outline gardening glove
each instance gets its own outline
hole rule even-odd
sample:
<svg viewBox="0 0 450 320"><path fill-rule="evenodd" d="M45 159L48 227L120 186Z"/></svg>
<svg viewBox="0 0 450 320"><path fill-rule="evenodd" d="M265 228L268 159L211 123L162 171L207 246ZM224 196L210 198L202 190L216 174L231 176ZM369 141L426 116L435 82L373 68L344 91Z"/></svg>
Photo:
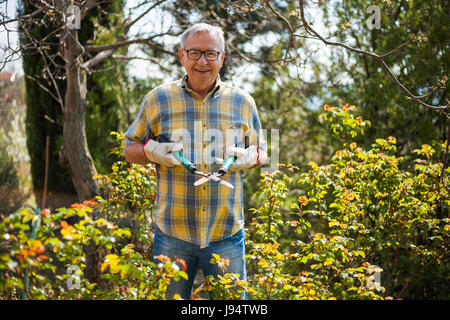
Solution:
<svg viewBox="0 0 450 320"><path fill-rule="evenodd" d="M230 170L244 170L248 169L256 164L258 159L258 148L253 145L246 149L230 145L226 147L225 154L225 160L230 156L235 156L237 157L233 164L230 168Z"/></svg>
<svg viewBox="0 0 450 320"><path fill-rule="evenodd" d="M150 139L144 144L142 149L147 158L152 162L169 167L171 167L182 164L173 156L172 152L182 151L183 147L183 143L160 143L154 140Z"/></svg>

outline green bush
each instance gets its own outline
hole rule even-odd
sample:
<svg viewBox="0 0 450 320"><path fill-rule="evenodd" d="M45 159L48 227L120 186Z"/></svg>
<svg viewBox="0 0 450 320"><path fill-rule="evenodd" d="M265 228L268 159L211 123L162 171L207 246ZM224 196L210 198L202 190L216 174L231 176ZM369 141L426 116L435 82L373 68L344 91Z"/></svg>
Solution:
<svg viewBox="0 0 450 320"><path fill-rule="evenodd" d="M324 230L332 236L340 236L350 240L352 247L364 252L367 260L383 269L381 282L386 289L386 294L399 298L419 299L428 298L449 298L448 287L445 286L446 276L449 272L448 253L450 226L448 216L448 210L450 203L449 193L440 182L443 153L446 143L433 142L434 147L424 144L421 149L414 150L418 157L410 171L398 169L403 158L396 156L396 140L394 136L387 139L377 139L369 150L364 150L347 139L331 159L331 163L320 167L312 162L308 172L303 173L299 182L306 191L309 205L304 208L305 214L318 216L322 222ZM350 127L361 128L366 124L359 118L348 117L352 109L345 106L341 109L331 108L320 118L344 141L341 130L334 130L345 119L353 119L348 122ZM450 170L447 168L444 173L448 185Z"/></svg>
<svg viewBox="0 0 450 320"><path fill-rule="evenodd" d="M431 298L449 298L448 289L445 284L449 272L448 253L450 224L448 219L449 193L440 183L442 164L440 160L445 144L435 143L435 149L427 144L415 152L419 155L411 172L399 170L399 164L403 158L396 158L396 138L377 139L369 150L364 150L350 140L363 132L364 127L371 124L351 114L353 108L346 105L341 108L325 107L326 112L319 117L341 143L343 148L335 153L328 165L319 166L311 161L308 171L295 175L298 168L287 166L272 174L263 176L261 191L257 195L259 207L254 210L254 218L247 233L249 239L247 244L250 287L255 291L253 298L276 299L330 299ZM381 285L374 285L372 279L374 272L381 272ZM447 178L450 173L448 168L445 172Z"/></svg>
<svg viewBox="0 0 450 320"><path fill-rule="evenodd" d="M74 204L69 208L61 208L51 213L47 208L37 215L33 209L24 209L2 220L0 224L0 298L20 299L26 287L26 273L30 279L26 297L33 299L157 299L164 298L168 282L173 278L177 280L188 275L184 272L185 265L182 260L171 261L168 257L160 257L161 263L155 264L151 258L152 240L152 225L151 220L155 197L155 171L153 167L132 165L120 160L121 148L117 147L112 153L120 161L115 162L110 175L99 175L100 189L104 191L102 196L80 204ZM33 238L31 225L33 221L40 221ZM114 132L119 142L123 142L123 135Z"/></svg>
<svg viewBox="0 0 450 320"><path fill-rule="evenodd" d="M449 272L448 255L450 222L448 216L449 194L440 181L442 166L441 158L446 144L436 142L415 151L417 157L411 170L399 169L403 159L396 156L396 138L377 139L367 151L352 141L369 123L352 114L353 108L346 105L341 108L326 107L320 118L343 146L333 154L329 164L320 166L311 161L304 172L291 165L281 165L278 171L261 175L260 188L253 200L257 204L250 212L252 219L246 230L246 242L248 281L238 281L238 275L227 273L228 257L213 256L211 262L219 265L223 273L217 278L207 277L191 297L199 300L207 292L215 299L238 299L245 289L251 299L448 299L447 276ZM23 209L0 221L0 299L21 299L23 291L31 299L164 299L168 281L187 278L185 261L160 256L156 264L152 260L153 212L155 205L155 171L153 167L129 164L118 159L109 175L97 176L103 195L95 199L51 212L47 209L37 214L32 209ZM445 182L449 184L450 169L445 169ZM376 273L381 273L381 283L373 282ZM121 147L112 151L116 156L121 154ZM120 143L124 135L115 133Z"/></svg>
<svg viewBox="0 0 450 320"><path fill-rule="evenodd" d="M75 204L70 208L62 208L52 213L47 209L43 210L40 215L29 209L24 209L4 219L0 224L1 249L0 254L0 297L10 299L19 299L24 291L29 299L158 299L164 297L168 281L172 278L186 277L185 273L178 265L184 266L182 261L173 262L163 256L163 264L157 266L144 254L140 254L133 249L133 245L122 245L122 239L131 237L130 230L120 228L103 218L92 218L93 209L85 204ZM104 253L100 269L102 284L90 282L85 275L88 247L93 244L98 250ZM32 236L31 229L36 221L35 237ZM78 221L72 225L66 222L74 218ZM26 291L26 282L27 274L29 278L29 287Z"/></svg>
<svg viewBox="0 0 450 320"><path fill-rule="evenodd" d="M129 228L131 232L131 238L129 242L134 244L135 248L143 252L150 253L152 249L154 229L154 211L156 207L156 171L153 165L149 165L143 166L129 163L123 159L123 151L124 133L111 132L111 135L115 136L119 146L111 150L111 155L116 159L109 174L96 176L102 196L96 197L90 204L98 215L121 226Z"/></svg>
<svg viewBox="0 0 450 320"><path fill-rule="evenodd" d="M21 207L27 198L29 194L26 192L21 184L20 178L13 158L8 152L4 141L0 141L0 211L0 215L8 215Z"/></svg>
<svg viewBox="0 0 450 320"><path fill-rule="evenodd" d="M314 233L308 214L303 210L308 200L302 196L294 204L288 200L288 186L292 181L292 175L296 168L288 166L288 172L277 171L263 176L261 191L258 195L260 202L259 208L254 209L254 217L248 231L247 253L250 286L252 290L250 297L254 299L382 299L383 288L371 286L370 278L375 268L365 258L365 253L359 248L352 246L351 239L341 236L322 233ZM289 244L281 246L280 242L286 242L289 234Z"/></svg>

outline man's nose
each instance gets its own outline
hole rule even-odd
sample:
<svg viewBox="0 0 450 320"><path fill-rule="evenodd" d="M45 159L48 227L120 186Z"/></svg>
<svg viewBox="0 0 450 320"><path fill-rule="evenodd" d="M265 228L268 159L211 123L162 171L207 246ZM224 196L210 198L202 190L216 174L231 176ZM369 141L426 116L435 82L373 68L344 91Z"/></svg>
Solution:
<svg viewBox="0 0 450 320"><path fill-rule="evenodd" d="M205 54L202 54L199 60L198 61L198 62L203 64L207 64L208 62L205 57Z"/></svg>

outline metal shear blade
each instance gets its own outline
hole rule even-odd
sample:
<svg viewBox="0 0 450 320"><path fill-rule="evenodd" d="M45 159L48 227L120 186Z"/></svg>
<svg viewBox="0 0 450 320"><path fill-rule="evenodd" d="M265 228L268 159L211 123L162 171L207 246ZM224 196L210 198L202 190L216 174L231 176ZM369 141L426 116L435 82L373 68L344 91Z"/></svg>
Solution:
<svg viewBox="0 0 450 320"><path fill-rule="evenodd" d="M194 186L198 186L211 180L220 183L229 188L234 189L234 186L230 183L221 179L216 173L212 173L214 174L209 174L198 180L194 183Z"/></svg>

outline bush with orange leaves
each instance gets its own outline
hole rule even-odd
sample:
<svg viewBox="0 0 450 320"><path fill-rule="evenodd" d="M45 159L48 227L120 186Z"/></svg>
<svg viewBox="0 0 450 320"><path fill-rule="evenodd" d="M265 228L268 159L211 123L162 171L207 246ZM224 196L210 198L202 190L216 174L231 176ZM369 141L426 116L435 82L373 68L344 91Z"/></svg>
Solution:
<svg viewBox="0 0 450 320"><path fill-rule="evenodd" d="M152 245L154 230L154 212L156 205L156 171L153 165L143 165L131 164L123 159L123 149L124 133L112 132L110 133L117 138L118 147L112 149L111 155L118 160L112 166L110 174L98 175L94 178L98 181L101 195L94 198L90 204L96 214L106 219L115 223L119 226L128 228L131 232L131 237L128 242L135 245L135 249L141 252L148 252L152 250Z"/></svg>
<svg viewBox="0 0 450 320"><path fill-rule="evenodd" d="M95 218L89 201L82 204L73 204L71 208L61 208L51 213L47 208L39 214L28 208L11 215L0 222L0 299L20 299L24 290L29 299L155 299L164 298L168 281L172 278L186 277L181 260L172 262L165 258L162 266L156 265L145 255L135 251L132 244L125 245L121 239L129 238L131 234L129 229L120 228L115 224L103 218ZM101 275L102 283L95 283L86 278L87 253L90 245L94 245L97 250L107 253L98 271ZM24 286L27 269L29 276L29 287ZM32 237L32 227L36 225L35 238Z"/></svg>
<svg viewBox="0 0 450 320"><path fill-rule="evenodd" d="M340 146L327 164L321 166L311 161L303 172L292 166L281 166L279 171L262 176L261 191L255 194L260 204L253 210L255 215L247 233L247 262L250 286L255 292L251 298L264 299L388 299L392 298L415 299L433 298L448 299L449 292L446 280L449 271L450 220L448 216L450 205L450 194L441 181L450 186L450 168L443 170L442 158L447 142L434 142L414 151L417 155L412 168L401 169L403 158L397 155L395 136L376 140L367 151L352 140L370 123L354 115L354 107L346 105L340 108L325 105L325 112L319 117L339 140ZM373 282L374 271L381 274L381 282L377 284Z"/></svg>
<svg viewBox="0 0 450 320"><path fill-rule="evenodd" d="M253 292L247 281L240 280L240 274L228 273L226 271L230 261L229 261L228 257L221 257L217 254L213 254L210 263L217 264L221 271L217 278L211 276L207 276L198 288L195 289L190 299L199 299L203 293L208 293L209 297L216 300L232 300L243 299L244 291Z"/></svg>

